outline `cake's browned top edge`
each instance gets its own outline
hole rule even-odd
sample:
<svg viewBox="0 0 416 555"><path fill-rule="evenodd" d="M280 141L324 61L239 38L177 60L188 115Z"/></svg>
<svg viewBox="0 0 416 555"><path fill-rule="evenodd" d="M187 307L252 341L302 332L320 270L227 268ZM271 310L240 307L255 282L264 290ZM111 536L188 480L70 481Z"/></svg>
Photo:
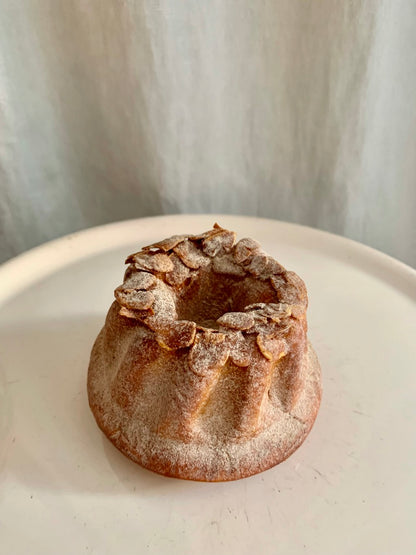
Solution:
<svg viewBox="0 0 416 555"><path fill-rule="evenodd" d="M267 358L273 357L270 349L271 341L284 337L294 320L304 319L308 301L306 288L302 280L293 272L288 271L260 248L259 243L249 238L243 238L236 243L236 234L214 223L213 229L197 235L176 235L145 247L140 251L132 254L125 260L128 265L123 283L115 291L115 297L120 307L119 315L141 322L156 333L157 340L162 347L171 350L190 347L196 342L202 340L201 333L212 342L222 342L228 337L235 341L240 335L257 334L257 344L262 354ZM175 308L175 298L189 278L208 265L220 280L222 273L241 277L250 276L257 280L269 282L276 294L276 302L250 304L240 312L227 312L217 319L219 329L204 328L189 320L178 320Z"/></svg>

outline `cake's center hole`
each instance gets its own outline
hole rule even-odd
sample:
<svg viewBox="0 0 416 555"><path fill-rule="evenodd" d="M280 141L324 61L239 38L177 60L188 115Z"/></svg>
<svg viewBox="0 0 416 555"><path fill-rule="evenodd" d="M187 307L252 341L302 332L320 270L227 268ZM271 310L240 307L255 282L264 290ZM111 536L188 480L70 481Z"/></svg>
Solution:
<svg viewBox="0 0 416 555"><path fill-rule="evenodd" d="M239 277L215 273L208 267L199 270L183 290L176 303L177 316L179 320L190 320L201 326L217 329L219 324L215 321L227 312L241 312L248 305L261 302L265 303L276 302L276 295L269 281L262 281L251 276Z"/></svg>

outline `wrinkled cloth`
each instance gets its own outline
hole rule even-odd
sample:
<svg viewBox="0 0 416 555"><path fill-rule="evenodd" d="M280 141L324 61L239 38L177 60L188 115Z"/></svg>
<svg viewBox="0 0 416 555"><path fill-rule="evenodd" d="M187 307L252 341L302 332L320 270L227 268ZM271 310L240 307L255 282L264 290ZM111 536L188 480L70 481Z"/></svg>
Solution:
<svg viewBox="0 0 416 555"><path fill-rule="evenodd" d="M1 261L44 241L83 228L122 219L168 213L228 212L275 218L317 227L360 240L416 267L416 2L409 0L322 1L286 0L214 0L209 2L162 0L2 0L0 12L0 257Z"/></svg>

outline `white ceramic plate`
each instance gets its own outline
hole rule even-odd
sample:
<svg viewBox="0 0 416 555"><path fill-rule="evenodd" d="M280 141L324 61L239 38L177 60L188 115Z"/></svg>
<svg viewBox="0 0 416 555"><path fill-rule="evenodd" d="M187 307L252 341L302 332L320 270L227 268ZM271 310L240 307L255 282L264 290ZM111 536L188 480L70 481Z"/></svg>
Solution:
<svg viewBox="0 0 416 555"><path fill-rule="evenodd" d="M0 552L5 554L118 553L229 554L233 553L416 554L415 516L416 512L416 272L393 259L354 242L307 228L268 220L230 216L163 216L124 222L85 231L39 247L4 265L0 270ZM206 230L215 222L260 241L266 250L305 279L310 295L309 323L310 337L322 363L324 396L316 423L306 442L289 460L262 474L238 482L207 484L165 478L140 468L118 452L99 431L87 405L86 376L90 349L112 299L112 290L122 281L124 256L163 236Z"/></svg>

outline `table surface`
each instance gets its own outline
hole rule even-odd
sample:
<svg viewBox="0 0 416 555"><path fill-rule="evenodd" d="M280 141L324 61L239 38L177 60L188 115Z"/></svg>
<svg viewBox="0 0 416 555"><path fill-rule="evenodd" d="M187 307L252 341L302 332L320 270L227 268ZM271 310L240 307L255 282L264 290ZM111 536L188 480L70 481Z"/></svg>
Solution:
<svg viewBox="0 0 416 555"><path fill-rule="evenodd" d="M140 219L87 230L41 246L0 267L0 552L4 553L129 553L228 554L232 553L407 554L416 553L414 522L416 511L416 408L416 272L392 258L349 240L301 226L256 218L220 215L187 215ZM113 297L113 290L122 280L125 256L151 242L176 233L196 233L211 227L214 222L260 241L264 249L305 280L309 293L309 335L321 362L323 377L323 400L315 426L302 447L283 464L253 477L235 482L208 484L169 479L144 470L120 454L99 431L90 412L86 392L86 376L90 350Z"/></svg>

